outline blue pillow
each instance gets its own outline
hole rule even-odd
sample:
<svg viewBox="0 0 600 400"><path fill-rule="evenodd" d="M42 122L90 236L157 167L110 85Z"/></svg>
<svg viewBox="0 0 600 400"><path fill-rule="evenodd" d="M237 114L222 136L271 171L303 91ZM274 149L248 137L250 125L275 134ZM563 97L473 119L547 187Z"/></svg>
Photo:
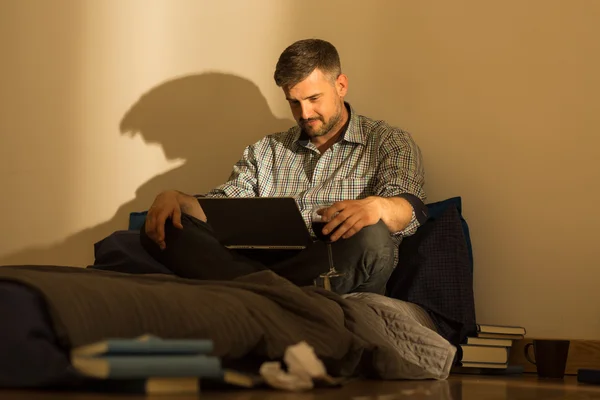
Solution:
<svg viewBox="0 0 600 400"><path fill-rule="evenodd" d="M462 200L460 196L456 196L442 201L427 204L428 212L428 219L436 219L440 217L446 210L450 206L455 206L459 214L462 226L463 233L466 241L471 267L471 271L473 271L473 254L471 241L468 224L462 215Z"/></svg>
<svg viewBox="0 0 600 400"><path fill-rule="evenodd" d="M142 212L134 212L130 213L129 218L129 223L128 230L140 230L144 223L146 218L147 212L148 211L144 211Z"/></svg>

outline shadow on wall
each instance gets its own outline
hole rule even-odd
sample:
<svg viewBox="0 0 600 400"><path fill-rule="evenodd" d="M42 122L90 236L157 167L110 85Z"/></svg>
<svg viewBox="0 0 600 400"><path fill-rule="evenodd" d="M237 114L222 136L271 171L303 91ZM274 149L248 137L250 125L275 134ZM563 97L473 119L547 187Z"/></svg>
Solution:
<svg viewBox="0 0 600 400"><path fill-rule="evenodd" d="M85 266L93 263L93 244L117 230L126 230L130 212L145 210L149 207L157 194L166 189L177 189L191 194L205 192L226 180L233 165L240 157L245 146L256 141L267 134L286 130L294 124L293 120L277 119L271 112L267 102L257 86L247 79L222 73L207 73L187 76L163 83L142 96L127 112L121 121L120 130L122 134L130 135L141 134L146 143L159 143L168 159L186 159L184 164L146 182L136 190L136 198L121 206L110 220L71 236L59 244L46 247L28 248L0 258L1 265L30 264ZM97 193L100 198L107 193Z"/></svg>

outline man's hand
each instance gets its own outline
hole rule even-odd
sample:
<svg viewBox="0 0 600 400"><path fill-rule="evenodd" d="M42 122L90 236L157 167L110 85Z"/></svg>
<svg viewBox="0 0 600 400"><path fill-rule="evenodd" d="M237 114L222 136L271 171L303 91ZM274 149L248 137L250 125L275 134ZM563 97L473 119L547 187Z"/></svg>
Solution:
<svg viewBox="0 0 600 400"><path fill-rule="evenodd" d="M371 196L364 199L358 200L348 200L337 202L325 209L319 211L325 221L329 221L325 226L323 230L324 235L334 231L330 240L335 241L341 238L345 239L349 238L367 226L376 224L381 218L390 232L397 232L402 230L408 226L411 220L413 208L407 200L398 197L386 198L375 196Z"/></svg>
<svg viewBox="0 0 600 400"><path fill-rule="evenodd" d="M166 249L165 238L165 225L167 218L171 218L171 222L173 226L179 229L184 229L181 220L181 216L182 212L195 216L199 219L207 220L196 198L174 190L169 190L163 192L158 195L149 209L146 217L145 228L146 234L162 249Z"/></svg>
<svg viewBox="0 0 600 400"><path fill-rule="evenodd" d="M319 214L323 216L325 221L329 221L325 226L323 230L324 235L334 230L330 240L335 241L341 238L345 239L349 238L367 226L376 224L383 217L383 205L380 197L371 196L360 200L348 200L337 202L325 209L319 211Z"/></svg>

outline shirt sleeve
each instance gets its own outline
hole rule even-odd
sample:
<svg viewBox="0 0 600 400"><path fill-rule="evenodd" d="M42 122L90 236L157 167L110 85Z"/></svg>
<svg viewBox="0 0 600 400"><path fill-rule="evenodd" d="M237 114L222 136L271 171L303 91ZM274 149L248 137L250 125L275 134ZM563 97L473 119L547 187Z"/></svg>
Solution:
<svg viewBox="0 0 600 400"><path fill-rule="evenodd" d="M384 139L380 147L379 154L380 159L378 171L378 180L375 189L376 195L383 197L402 197L406 194L412 195L424 202L426 198L424 187L424 170L421 151L408 132L397 129L393 129L389 135ZM420 210L415 210L413 205L412 219L405 229L392 234L405 237L415 233L420 224L416 214Z"/></svg>
<svg viewBox="0 0 600 400"><path fill-rule="evenodd" d="M227 181L203 195L209 197L258 197L257 168L254 145L246 147L241 158L237 161Z"/></svg>

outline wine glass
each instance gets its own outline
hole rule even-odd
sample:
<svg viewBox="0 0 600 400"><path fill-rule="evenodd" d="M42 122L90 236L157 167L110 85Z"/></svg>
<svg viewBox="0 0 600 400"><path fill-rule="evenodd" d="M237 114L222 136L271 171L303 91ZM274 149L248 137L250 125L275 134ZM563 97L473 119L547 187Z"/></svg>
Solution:
<svg viewBox="0 0 600 400"><path fill-rule="evenodd" d="M325 289L331 291L331 278L340 277L346 274L336 270L333 261L331 236L335 230L327 234L323 234L322 230L328 221L324 221L322 216L317 212L330 206L332 204L322 205L314 206L311 210L311 222L312 228L317 238L326 244L328 255L329 267L329 271L325 272L318 276L323 279L323 285Z"/></svg>

